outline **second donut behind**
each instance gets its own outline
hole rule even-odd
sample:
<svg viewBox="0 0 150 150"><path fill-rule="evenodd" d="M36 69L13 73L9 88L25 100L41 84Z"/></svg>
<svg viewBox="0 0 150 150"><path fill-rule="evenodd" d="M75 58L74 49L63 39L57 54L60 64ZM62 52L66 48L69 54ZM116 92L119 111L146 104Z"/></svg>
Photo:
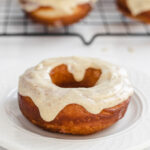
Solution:
<svg viewBox="0 0 150 150"><path fill-rule="evenodd" d="M22 7L26 14L35 21L43 24L55 26L65 26L70 25L78 21L86 16L91 11L92 7L96 0L55 0L44 0L46 1L40 0L20 0Z"/></svg>

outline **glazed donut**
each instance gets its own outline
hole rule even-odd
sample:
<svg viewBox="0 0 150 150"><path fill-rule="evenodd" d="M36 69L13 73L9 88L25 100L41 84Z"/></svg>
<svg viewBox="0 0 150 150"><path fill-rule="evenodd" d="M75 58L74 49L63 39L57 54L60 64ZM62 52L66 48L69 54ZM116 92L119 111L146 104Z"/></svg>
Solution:
<svg viewBox="0 0 150 150"><path fill-rule="evenodd" d="M91 134L106 128L110 126L123 117L126 111L131 97L133 93L133 89L128 79L127 74L125 70L117 66L95 58L71 57L63 57L61 58L53 58L45 60L36 66L29 69L21 76L19 80L18 97L20 109L23 114L29 121L38 126L48 131L71 134L84 135Z"/></svg>
<svg viewBox="0 0 150 150"><path fill-rule="evenodd" d="M70 25L78 21L83 18L90 12L92 8L92 4L93 4L95 0L60 0L62 1L54 0L44 0L46 1L40 0L20 0L21 4L23 9L30 18L35 21L43 24L55 26L65 26Z"/></svg>
<svg viewBox="0 0 150 150"><path fill-rule="evenodd" d="M150 0L149 2L146 0L117 0L117 5L120 11L125 15L133 19L135 19L145 23L150 23Z"/></svg>

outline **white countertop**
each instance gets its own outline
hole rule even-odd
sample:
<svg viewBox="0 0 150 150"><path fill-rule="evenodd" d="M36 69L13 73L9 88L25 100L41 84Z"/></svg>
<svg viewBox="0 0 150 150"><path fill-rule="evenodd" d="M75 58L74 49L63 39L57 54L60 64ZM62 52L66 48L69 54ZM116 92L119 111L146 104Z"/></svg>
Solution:
<svg viewBox="0 0 150 150"><path fill-rule="evenodd" d="M150 75L150 68L149 70L150 62L150 39L142 37L136 38L132 38L122 37L118 38L114 37L109 37L97 38L93 44L89 46L85 46L82 42L78 37L71 38L67 37L62 38L56 37L4 37L0 39L0 65L5 65L9 69L15 69L18 63L22 63L23 67L22 71L29 67L29 66L37 64L40 61L46 58L50 57L69 56L76 55L85 56L98 57L112 62L124 66L129 66L135 69ZM24 54L22 57L22 53Z"/></svg>

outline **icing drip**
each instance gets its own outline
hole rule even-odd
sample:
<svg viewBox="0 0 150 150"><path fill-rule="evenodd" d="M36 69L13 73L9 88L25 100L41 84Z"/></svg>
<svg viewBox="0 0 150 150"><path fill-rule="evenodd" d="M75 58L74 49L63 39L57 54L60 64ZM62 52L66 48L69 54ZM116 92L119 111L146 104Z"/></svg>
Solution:
<svg viewBox="0 0 150 150"><path fill-rule="evenodd" d="M77 5L89 3L92 4L97 0L24 0L24 3L21 3L24 10L25 9L27 11L33 11L40 7L51 7L58 11L60 11L66 13L73 13L73 7L74 9Z"/></svg>
<svg viewBox="0 0 150 150"><path fill-rule="evenodd" d="M127 4L132 14L136 16L137 15L144 12L149 11L150 11L150 0L127 0Z"/></svg>
<svg viewBox="0 0 150 150"><path fill-rule="evenodd" d="M19 94L23 96L27 96L31 98L36 106L38 107L40 114L43 120L48 121L52 121L56 116L66 105L71 104L78 104L82 106L91 113L96 114L100 113L104 108L112 107L128 99L133 93L133 89L128 79L127 74L125 70L117 66L98 59L91 58L75 57L63 57L61 58L54 58L45 60L36 66L29 69L20 77L19 84ZM62 88L55 85L52 81L49 75L52 69L62 64L64 64L68 67L68 71L72 73L76 81L81 81L84 77L86 69L90 68L101 69L102 73L95 86L88 88Z"/></svg>

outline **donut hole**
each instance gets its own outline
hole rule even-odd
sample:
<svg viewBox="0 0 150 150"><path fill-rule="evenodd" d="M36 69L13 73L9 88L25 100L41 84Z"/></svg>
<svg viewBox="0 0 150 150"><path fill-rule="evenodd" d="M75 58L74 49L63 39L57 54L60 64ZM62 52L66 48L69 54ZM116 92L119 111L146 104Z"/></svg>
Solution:
<svg viewBox="0 0 150 150"><path fill-rule="evenodd" d="M101 73L101 70L100 69L88 68L85 73L84 77L82 81L78 82L75 80L73 75L68 70L67 66L63 64L61 65L60 65L56 67L51 70L50 75L52 82L56 85L60 87L67 88L82 88L80 87L88 88L93 87L96 83L100 77Z"/></svg>

